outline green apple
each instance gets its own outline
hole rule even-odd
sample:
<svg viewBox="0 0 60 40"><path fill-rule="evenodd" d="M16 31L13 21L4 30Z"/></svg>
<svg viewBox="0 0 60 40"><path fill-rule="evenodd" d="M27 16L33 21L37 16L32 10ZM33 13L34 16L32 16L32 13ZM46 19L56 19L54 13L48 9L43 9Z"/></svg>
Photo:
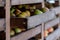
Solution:
<svg viewBox="0 0 60 40"><path fill-rule="evenodd" d="M27 16L26 12L22 12L20 15L17 16L21 18L26 18Z"/></svg>
<svg viewBox="0 0 60 40"><path fill-rule="evenodd" d="M10 32L10 36L14 36L15 34L15 33L12 29Z"/></svg>
<svg viewBox="0 0 60 40"><path fill-rule="evenodd" d="M15 28L15 32L18 33L22 32L23 31L19 28Z"/></svg>
<svg viewBox="0 0 60 40"><path fill-rule="evenodd" d="M30 15L30 11L26 11L27 17L31 16Z"/></svg>
<svg viewBox="0 0 60 40"><path fill-rule="evenodd" d="M34 13L36 15L44 13L38 9L36 9Z"/></svg>
<svg viewBox="0 0 60 40"><path fill-rule="evenodd" d="M11 7L10 13L13 13L15 11L15 7L13 7L12 9Z"/></svg>

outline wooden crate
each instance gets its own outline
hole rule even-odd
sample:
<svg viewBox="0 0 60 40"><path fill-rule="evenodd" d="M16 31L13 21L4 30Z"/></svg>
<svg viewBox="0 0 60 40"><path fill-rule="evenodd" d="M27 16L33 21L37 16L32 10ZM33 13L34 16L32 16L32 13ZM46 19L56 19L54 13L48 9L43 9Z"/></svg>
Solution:
<svg viewBox="0 0 60 40"><path fill-rule="evenodd" d="M24 28L29 29L38 25L42 23L42 22L46 22L55 18L56 18L56 16L54 12L52 11L51 11L38 15L33 16L26 18L11 18L10 24L12 25L10 25L11 27L15 26L26 27Z"/></svg>

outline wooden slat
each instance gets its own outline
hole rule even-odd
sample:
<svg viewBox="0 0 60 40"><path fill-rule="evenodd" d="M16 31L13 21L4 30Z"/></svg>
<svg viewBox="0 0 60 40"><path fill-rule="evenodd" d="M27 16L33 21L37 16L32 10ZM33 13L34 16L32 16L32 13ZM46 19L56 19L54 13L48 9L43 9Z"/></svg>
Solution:
<svg viewBox="0 0 60 40"><path fill-rule="evenodd" d="M3 26L5 22L5 19L1 18L0 21L0 27L4 27Z"/></svg>
<svg viewBox="0 0 60 40"><path fill-rule="evenodd" d="M10 0L6 0L6 8L5 6L6 12L6 40L10 40Z"/></svg>
<svg viewBox="0 0 60 40"><path fill-rule="evenodd" d="M58 7L53 8L50 10L55 11L56 14L60 14L60 6Z"/></svg>
<svg viewBox="0 0 60 40"><path fill-rule="evenodd" d="M42 0L11 0L11 4L14 5L25 4L35 3L39 3L44 1Z"/></svg>
<svg viewBox="0 0 60 40"><path fill-rule="evenodd" d="M35 28L27 31L21 34L11 38L11 40L26 40L40 33L41 31L41 26L39 26Z"/></svg>
<svg viewBox="0 0 60 40"><path fill-rule="evenodd" d="M45 24L45 30L49 28L54 26L55 25L59 24L59 18L57 18Z"/></svg>
<svg viewBox="0 0 60 40"><path fill-rule="evenodd" d="M36 27L35 26L40 24L44 22L46 22L55 18L56 18L54 11L48 11L48 12L38 15L27 18L28 20L28 29L32 27Z"/></svg>
<svg viewBox="0 0 60 40"><path fill-rule="evenodd" d="M44 31L45 27L45 23L42 23L41 31L42 29L41 36L42 38L40 39L44 40L44 34L43 36L45 29Z"/></svg>
<svg viewBox="0 0 60 40"><path fill-rule="evenodd" d="M5 27L5 23L4 25L5 21L5 19L1 18L3 19L0 19L0 31L3 31Z"/></svg>

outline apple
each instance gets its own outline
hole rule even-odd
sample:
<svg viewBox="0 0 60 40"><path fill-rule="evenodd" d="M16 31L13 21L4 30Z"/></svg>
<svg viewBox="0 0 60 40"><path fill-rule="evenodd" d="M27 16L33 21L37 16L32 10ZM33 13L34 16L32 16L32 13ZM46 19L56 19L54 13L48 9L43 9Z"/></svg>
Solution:
<svg viewBox="0 0 60 40"><path fill-rule="evenodd" d="M49 32L46 30L44 32L44 37L47 37Z"/></svg>
<svg viewBox="0 0 60 40"><path fill-rule="evenodd" d="M30 11L26 11L27 17L31 16L30 15Z"/></svg>
<svg viewBox="0 0 60 40"><path fill-rule="evenodd" d="M17 16L21 18L26 18L27 16L26 12L22 12L22 13Z"/></svg>
<svg viewBox="0 0 60 40"><path fill-rule="evenodd" d="M36 9L36 6L34 5L31 7L34 9Z"/></svg>
<svg viewBox="0 0 60 40"><path fill-rule="evenodd" d="M12 17L16 17L16 16L14 13L10 13L11 18Z"/></svg>
<svg viewBox="0 0 60 40"><path fill-rule="evenodd" d="M11 30L10 32L10 36L16 35L15 34L14 30Z"/></svg>
<svg viewBox="0 0 60 40"><path fill-rule="evenodd" d="M38 9L36 9L34 13L36 15L44 13Z"/></svg>
<svg viewBox="0 0 60 40"><path fill-rule="evenodd" d="M49 8L45 7L46 11L49 11Z"/></svg>
<svg viewBox="0 0 60 40"><path fill-rule="evenodd" d="M24 29L20 29L23 31L27 30L23 28Z"/></svg>
<svg viewBox="0 0 60 40"><path fill-rule="evenodd" d="M54 27L53 29L52 27L48 29L48 32L53 32L54 31Z"/></svg>
<svg viewBox="0 0 60 40"><path fill-rule="evenodd" d="M46 7L42 8L41 11L45 13L46 12L50 10Z"/></svg>
<svg viewBox="0 0 60 40"><path fill-rule="evenodd" d="M10 13L13 13L15 11L15 7L13 7L12 9L11 7Z"/></svg>
<svg viewBox="0 0 60 40"><path fill-rule="evenodd" d="M36 6L34 5L30 7L31 11L33 9L36 9Z"/></svg>
<svg viewBox="0 0 60 40"><path fill-rule="evenodd" d="M20 5L18 7L19 9L23 7L24 6Z"/></svg>
<svg viewBox="0 0 60 40"><path fill-rule="evenodd" d="M19 28L15 28L15 32L18 33L22 32L23 31Z"/></svg>
<svg viewBox="0 0 60 40"><path fill-rule="evenodd" d="M22 12L18 9L17 8L15 14L18 15Z"/></svg>

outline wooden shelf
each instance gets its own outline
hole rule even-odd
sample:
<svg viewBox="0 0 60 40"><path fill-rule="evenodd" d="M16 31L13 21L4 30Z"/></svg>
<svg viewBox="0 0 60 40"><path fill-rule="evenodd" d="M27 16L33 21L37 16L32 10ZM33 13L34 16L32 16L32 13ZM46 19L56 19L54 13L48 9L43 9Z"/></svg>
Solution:
<svg viewBox="0 0 60 40"><path fill-rule="evenodd" d="M55 40L60 37L60 28L57 29L51 34L45 39L47 40Z"/></svg>
<svg viewBox="0 0 60 40"><path fill-rule="evenodd" d="M17 25L23 25L22 22L25 22L27 26L26 25L27 29L29 29L38 25L44 22L46 22L50 20L57 18L56 17L55 13L52 11L48 11L48 12L38 15L33 16L26 18L12 18L11 21L11 25L15 24L14 25L14 26ZM36 20L36 18L37 18L37 19ZM21 23L18 23L19 22ZM17 23L19 24L16 24ZM24 23L24 25L25 25L25 24Z"/></svg>
<svg viewBox="0 0 60 40"><path fill-rule="evenodd" d="M59 18L55 18L55 19L45 24L45 30L49 28L54 26L55 25L59 24Z"/></svg>
<svg viewBox="0 0 60 40"><path fill-rule="evenodd" d="M35 28L27 31L21 34L11 38L11 40L26 40L40 33L41 31L41 26L39 26Z"/></svg>
<svg viewBox="0 0 60 40"><path fill-rule="evenodd" d="M47 26L44 26L47 27L46 29L48 29L49 27L53 26L59 22L59 19L57 18L57 19L55 19L56 18L56 15L55 15L56 12L55 12L55 9L54 9L54 12L53 11L51 12L51 11L45 13L40 15L37 15L32 17L27 18L28 19L28 28L31 28L32 26L35 26L41 24L42 22L46 22L50 20L55 19L55 20L54 20L48 23L46 23ZM41 25L33 29L31 29L18 35L11 38L11 40L26 40L38 34L41 33ZM10 4L10 0L6 0L6 33L7 35L6 36L7 36L7 40L10 40L10 5L9 4ZM43 2L43 0L11 0L11 5L19 5L20 4L42 3ZM60 28L58 29L50 35L46 39L49 40L50 39L50 40L55 40L53 38L58 37L60 35ZM48 28L48 25L50 25ZM58 13L59 11L57 11ZM53 23L53 25L51 23ZM7 16L8 15L8 16ZM58 21L57 21L58 20ZM57 21L57 22L56 22ZM54 23L53 22L54 22ZM55 23L56 22L56 23ZM50 24L51 24L51 25ZM58 35L59 34L59 35ZM51 39L50 39L51 38Z"/></svg>
<svg viewBox="0 0 60 40"><path fill-rule="evenodd" d="M4 23L5 23L5 19L1 18L3 19L0 19L0 31L3 31L5 26Z"/></svg>
<svg viewBox="0 0 60 40"><path fill-rule="evenodd" d="M42 0L11 0L11 4L14 5L25 4L37 3L40 3L44 1Z"/></svg>

